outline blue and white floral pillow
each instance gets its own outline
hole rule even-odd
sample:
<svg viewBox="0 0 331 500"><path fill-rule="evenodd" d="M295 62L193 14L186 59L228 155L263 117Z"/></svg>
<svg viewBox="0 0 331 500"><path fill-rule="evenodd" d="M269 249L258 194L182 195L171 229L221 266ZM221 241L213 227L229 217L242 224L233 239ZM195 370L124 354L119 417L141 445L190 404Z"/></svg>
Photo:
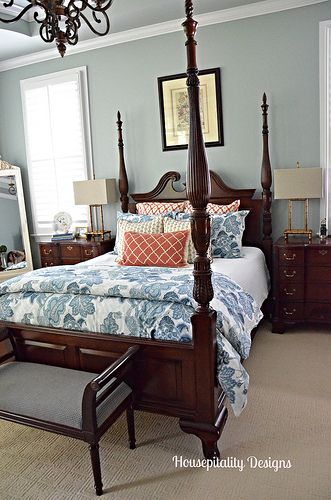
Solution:
<svg viewBox="0 0 331 500"><path fill-rule="evenodd" d="M245 227L245 219L249 212L248 210L241 210L243 211L234 212L222 215L212 215L211 239L212 256L216 258L241 258L242 238Z"/></svg>
<svg viewBox="0 0 331 500"><path fill-rule="evenodd" d="M186 220L186 221L191 219L191 213L179 212L172 212L170 216L170 214L166 214L171 217L177 220Z"/></svg>
<svg viewBox="0 0 331 500"><path fill-rule="evenodd" d="M131 213L125 213L118 211L117 214L117 222L116 239L113 253L118 255L119 247L118 237L119 233L119 221L121 220L125 220L127 221L136 223L150 221L156 218L158 216L152 215L137 214Z"/></svg>

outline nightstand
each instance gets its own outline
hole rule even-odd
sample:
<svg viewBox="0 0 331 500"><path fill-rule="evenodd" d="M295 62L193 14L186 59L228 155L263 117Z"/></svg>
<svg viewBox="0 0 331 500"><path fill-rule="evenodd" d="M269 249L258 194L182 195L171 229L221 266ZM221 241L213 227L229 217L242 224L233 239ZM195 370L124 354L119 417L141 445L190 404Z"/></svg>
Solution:
<svg viewBox="0 0 331 500"><path fill-rule="evenodd" d="M327 239L322 243L319 238L314 238L310 243L305 239L289 238L287 243L282 237L274 244L274 253L273 276L274 280L273 297L274 305L272 331L276 333L283 333L286 326L306 322L331 324L331 240Z"/></svg>
<svg viewBox="0 0 331 500"><path fill-rule="evenodd" d="M76 264L80 262L88 260L113 250L115 241L115 238L111 238L103 241L93 241L95 240L88 241L84 239L42 243L39 244L39 249L42 267L46 267L62 265L69 265Z"/></svg>

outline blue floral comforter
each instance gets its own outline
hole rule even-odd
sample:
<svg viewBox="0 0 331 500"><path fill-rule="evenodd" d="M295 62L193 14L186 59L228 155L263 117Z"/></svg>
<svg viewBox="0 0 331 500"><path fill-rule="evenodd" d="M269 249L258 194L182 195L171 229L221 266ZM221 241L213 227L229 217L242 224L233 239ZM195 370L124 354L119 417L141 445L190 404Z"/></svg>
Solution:
<svg viewBox="0 0 331 500"><path fill-rule="evenodd" d="M114 334L173 341L190 342L192 338L190 318L196 305L192 295L193 287L193 276L191 270L184 269L94 266L65 266L36 270L14 278L0 284L0 320L18 323L106 334ZM252 297L228 277L219 273L213 273L214 298L211 305L217 312L217 371L219 383L227 395L236 415L240 414L246 403L249 377L240 360L248 356L251 343L250 333L262 317Z"/></svg>

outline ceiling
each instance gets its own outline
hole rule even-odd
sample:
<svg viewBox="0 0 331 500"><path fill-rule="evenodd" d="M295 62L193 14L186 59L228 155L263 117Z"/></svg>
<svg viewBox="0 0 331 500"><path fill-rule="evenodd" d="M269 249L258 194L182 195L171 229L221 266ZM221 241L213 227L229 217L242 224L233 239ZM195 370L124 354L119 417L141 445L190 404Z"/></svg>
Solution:
<svg viewBox="0 0 331 500"><path fill-rule="evenodd" d="M149 33L157 34L174 31L177 27L177 21L185 18L185 0L113 0L113 5L108 9L111 25L109 38L119 38L127 36L131 39L138 38L139 29L145 31L144 28L153 26ZM53 52L53 57L57 57L58 53L55 47L55 43L46 43L39 37L39 26L33 18L34 7L21 20L8 24L0 21L0 69L14 67L21 65L16 57L33 55L32 59L23 58L25 64L38 60L45 60L51 58L49 54ZM225 16L227 20L238 19L245 9L255 13L247 16L267 13L326 1L328 0L194 0L194 15L207 15L210 24L214 23L216 19ZM13 0L12 14L8 14L8 10L2 5L11 0L0 0L0 17L9 19L15 17L22 9L34 0ZM97 39L91 42L95 49L98 42L107 38L94 35L83 21L79 32L79 42L86 41L85 46L81 43L80 50L87 50L86 43L90 40ZM77 47L68 46L66 54L74 53ZM154 26L160 23L169 23L165 26ZM66 6L70 0L63 0ZM214 13L214 17L207 14ZM172 21L176 21L169 27ZM240 12L239 17L235 16Z"/></svg>
<svg viewBox="0 0 331 500"><path fill-rule="evenodd" d="M113 34L141 27L173 20L184 18L184 0L138 0L114 0L113 4L108 11L111 22L111 33ZM25 18L11 24L7 24L0 22L0 61L4 61L16 57L31 54L52 48L56 45L42 42L38 32L39 26L34 20L30 21ZM232 8L253 3L257 3L264 0L218 0L195 0L194 4L195 10L195 14L200 14ZM87 40L95 37L87 27L82 24L79 35L79 40ZM14 7L17 13L26 5L31 2L24 0L14 0ZM5 17L3 3L9 0L0 0L0 17ZM67 53L70 54L70 46ZM11 18L8 14L6 18Z"/></svg>

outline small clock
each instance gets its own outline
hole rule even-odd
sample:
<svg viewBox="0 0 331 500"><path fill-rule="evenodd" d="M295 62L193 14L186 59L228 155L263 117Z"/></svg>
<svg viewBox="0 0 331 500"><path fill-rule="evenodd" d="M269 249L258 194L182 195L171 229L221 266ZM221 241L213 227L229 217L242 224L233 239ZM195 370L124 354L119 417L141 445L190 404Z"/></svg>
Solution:
<svg viewBox="0 0 331 500"><path fill-rule="evenodd" d="M54 217L54 223L56 231L60 231L64 233L68 233L72 223L72 217L66 212L58 212Z"/></svg>

